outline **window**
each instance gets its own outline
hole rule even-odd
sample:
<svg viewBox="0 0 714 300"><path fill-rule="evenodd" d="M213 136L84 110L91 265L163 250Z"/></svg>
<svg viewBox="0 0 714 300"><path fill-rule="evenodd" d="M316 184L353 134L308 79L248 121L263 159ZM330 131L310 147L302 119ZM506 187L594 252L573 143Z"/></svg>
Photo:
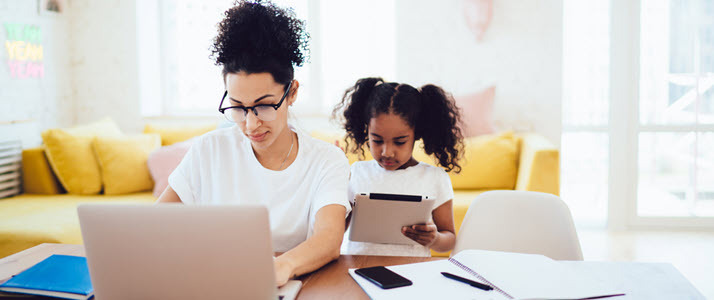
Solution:
<svg viewBox="0 0 714 300"><path fill-rule="evenodd" d="M714 2L706 0L683 1L679 0L641 1L640 40L639 124L638 128L639 150L637 216L714 216L714 116Z"/></svg>
<svg viewBox="0 0 714 300"><path fill-rule="evenodd" d="M615 229L663 227L712 227L714 223L714 177L714 116L714 2L705 0L590 1L566 0L564 4L564 85L562 160L562 196L569 205L577 222L603 219L606 215L608 224Z"/></svg>
<svg viewBox="0 0 714 300"><path fill-rule="evenodd" d="M569 206L575 220L579 224L599 226L604 225L607 219L609 146L608 126L609 122L609 5L609 1L567 0L564 3L563 62L563 131L561 139L561 196Z"/></svg>
<svg viewBox="0 0 714 300"><path fill-rule="evenodd" d="M210 57L210 48L217 33L216 25L222 20L224 12L232 6L233 1L225 0L202 1L198 0L166 0L160 2L160 46L162 98L154 101L162 101L161 114L168 115L213 115L217 113L217 107L224 90L221 68L215 65ZM299 18L306 19L307 12L306 8L307 0L290 2ZM296 77L302 77L307 70L301 69L296 69ZM283 4L288 1L273 1L279 5ZM310 93L305 89L301 89L301 93Z"/></svg>
<svg viewBox="0 0 714 300"><path fill-rule="evenodd" d="M300 82L299 99L292 108L293 113L325 116L329 114L344 92L358 78L373 75L380 75L389 78L394 76L395 49L394 42L395 28L394 1L369 0L352 2L308 0L279 0L274 2L280 6L293 8L298 18L306 21L307 29L311 36L310 45L310 60L302 68L297 68L295 76ZM216 34L216 26L223 17L223 12L232 6L232 0L162 0L159 9L160 19L161 99L143 100L161 102L160 115L217 115L217 106L224 90L220 68L209 58L212 41ZM378 5L380 10L372 9Z"/></svg>

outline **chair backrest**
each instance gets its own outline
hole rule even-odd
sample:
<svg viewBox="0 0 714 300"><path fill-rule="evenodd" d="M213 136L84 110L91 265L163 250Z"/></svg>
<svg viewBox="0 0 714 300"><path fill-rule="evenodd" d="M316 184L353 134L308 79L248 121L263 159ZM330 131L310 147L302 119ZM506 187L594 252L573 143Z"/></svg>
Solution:
<svg viewBox="0 0 714 300"><path fill-rule="evenodd" d="M581 248L570 212L566 204L557 196L550 194L536 192L516 191L504 191L488 191L476 197L470 205L456 238L455 248L451 254L455 254L464 249L476 249L511 252L535 254L541 254L556 260L582 260Z"/></svg>

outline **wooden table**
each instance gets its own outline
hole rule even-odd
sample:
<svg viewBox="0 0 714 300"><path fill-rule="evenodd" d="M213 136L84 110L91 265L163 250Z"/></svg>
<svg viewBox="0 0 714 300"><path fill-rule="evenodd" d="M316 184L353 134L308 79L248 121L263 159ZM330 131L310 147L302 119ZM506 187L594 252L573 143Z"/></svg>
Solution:
<svg viewBox="0 0 714 300"><path fill-rule="evenodd" d="M370 299L346 271L350 268L358 268L382 265L386 266L438 260L444 258L405 257L370 256L352 255L341 255L338 260L334 261L311 273L304 275L299 278L303 283L303 287L298 295L298 299L341 299L345 298L356 299ZM45 243L7 257L0 259L0 283L4 281L39 262L53 254L57 254L81 256L85 255L84 249L81 245L59 244L53 244Z"/></svg>

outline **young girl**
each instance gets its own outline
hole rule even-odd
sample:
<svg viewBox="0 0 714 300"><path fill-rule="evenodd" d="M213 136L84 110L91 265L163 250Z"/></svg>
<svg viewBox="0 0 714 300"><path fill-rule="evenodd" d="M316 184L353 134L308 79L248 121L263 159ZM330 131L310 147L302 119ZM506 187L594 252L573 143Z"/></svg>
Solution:
<svg viewBox="0 0 714 300"><path fill-rule="evenodd" d="M425 85L418 89L406 84L385 82L380 78L365 78L357 81L354 87L347 90L342 101L335 109L335 114L343 110L343 123L346 133L347 151L363 154L363 146L366 142L374 160L357 162L352 165L348 191L349 200L353 201L355 193L395 193L427 196L436 200L432 212L432 219L426 224L406 226L401 229L402 234L415 241L420 245L397 245L354 242L348 240L349 232L345 237L342 249L345 254L412 256L430 256L430 249L440 252L450 251L454 247L455 239L452 207L453 191L447 171L461 172L458 162L463 145L461 132L457 125L460 116L452 99L441 88L434 85ZM412 155L415 141L423 140L425 152L437 158L439 167L416 161Z"/></svg>

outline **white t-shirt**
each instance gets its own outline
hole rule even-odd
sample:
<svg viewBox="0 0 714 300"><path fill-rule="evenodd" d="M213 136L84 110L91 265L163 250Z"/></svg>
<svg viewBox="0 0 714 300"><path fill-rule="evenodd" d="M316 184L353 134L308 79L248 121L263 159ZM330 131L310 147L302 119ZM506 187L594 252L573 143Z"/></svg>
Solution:
<svg viewBox="0 0 714 300"><path fill-rule="evenodd" d="M349 184L348 197L352 202L356 193L381 193L404 194L427 196L435 200L433 210L454 197L453 190L449 176L443 169L421 162L405 169L390 171L382 168L375 160L356 162L352 165ZM344 254L373 255L402 256L431 256L429 248L421 245L409 245L383 244L349 241L349 229L344 238L341 251Z"/></svg>
<svg viewBox="0 0 714 300"><path fill-rule="evenodd" d="M238 126L213 131L198 138L175 170L169 177L169 184L176 192L184 204L209 205L244 204L262 204L268 208L271 229L273 250L277 252L285 252L295 247L312 235L316 212L325 205L336 204L344 206L348 213L352 209L345 197L349 178L349 164L343 152L337 147L328 143L311 137L291 127L297 134L298 153L293 163L284 170L275 171L264 168L256 158L249 139L244 136Z"/></svg>

